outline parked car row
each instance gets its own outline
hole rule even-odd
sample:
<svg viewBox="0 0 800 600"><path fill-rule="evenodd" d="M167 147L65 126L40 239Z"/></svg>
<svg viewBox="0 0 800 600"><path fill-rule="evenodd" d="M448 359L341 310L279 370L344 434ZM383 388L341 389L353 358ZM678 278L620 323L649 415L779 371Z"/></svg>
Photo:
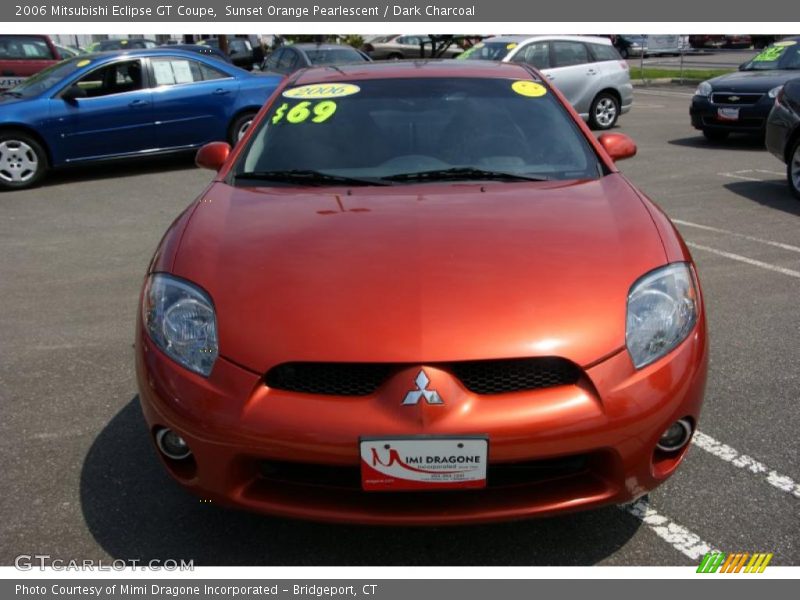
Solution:
<svg viewBox="0 0 800 600"><path fill-rule="evenodd" d="M767 148L787 165L787 178L791 191L800 198L800 117L800 35L776 42L739 67L738 71L702 82L695 91L690 108L691 125L701 131L706 138L719 143L733 133L743 133L753 135L766 140Z"/></svg>

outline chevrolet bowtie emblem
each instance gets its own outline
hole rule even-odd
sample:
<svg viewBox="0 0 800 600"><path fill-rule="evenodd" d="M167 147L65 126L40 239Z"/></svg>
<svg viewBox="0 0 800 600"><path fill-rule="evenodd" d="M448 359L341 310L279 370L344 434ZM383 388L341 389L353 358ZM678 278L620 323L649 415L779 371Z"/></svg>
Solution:
<svg viewBox="0 0 800 600"><path fill-rule="evenodd" d="M437 392L433 390L428 390L427 387L430 381L423 369L420 371L415 380L417 386L417 390L412 390L407 393L402 403L404 405L415 405L419 403L420 398L424 398L428 404L443 404L442 400Z"/></svg>
<svg viewBox="0 0 800 600"><path fill-rule="evenodd" d="M741 99L739 98L741 97L737 96L733 95L735 96L730 96L729 95L728 100L732 102L736 102Z"/></svg>

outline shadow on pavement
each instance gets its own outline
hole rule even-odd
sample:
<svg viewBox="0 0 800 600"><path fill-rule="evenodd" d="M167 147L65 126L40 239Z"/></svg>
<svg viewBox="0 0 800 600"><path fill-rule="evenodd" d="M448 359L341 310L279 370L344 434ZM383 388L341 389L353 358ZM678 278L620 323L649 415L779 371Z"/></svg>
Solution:
<svg viewBox="0 0 800 600"><path fill-rule="evenodd" d="M730 191L746 199L751 200L769 208L782 211L800 217L800 199L795 198L789 189L786 179L780 180L776 175L775 180L765 181L738 181L725 184L724 187Z"/></svg>
<svg viewBox="0 0 800 600"><path fill-rule="evenodd" d="M641 522L615 507L562 517L503 524L440 528L392 528L334 525L272 518L203 504L173 481L162 468L149 441L138 397L134 397L108 424L92 444L82 467L80 496L83 515L94 538L113 558L128 560L175 559L194 560L196 566L207 565L593 565L616 551L634 535Z"/></svg>
<svg viewBox="0 0 800 600"><path fill-rule="evenodd" d="M183 153L143 158L100 161L94 163L55 169L51 171L42 179L40 187L44 188L54 186L94 180L100 180L144 174L182 170L194 167L194 161L195 151Z"/></svg>
<svg viewBox="0 0 800 600"><path fill-rule="evenodd" d="M667 141L671 145L701 149L705 148L719 150L730 150L734 151L739 150L752 151L765 150L764 139L758 135L736 134L730 135L727 139L720 141L713 141L707 140L699 131L696 136L675 139Z"/></svg>

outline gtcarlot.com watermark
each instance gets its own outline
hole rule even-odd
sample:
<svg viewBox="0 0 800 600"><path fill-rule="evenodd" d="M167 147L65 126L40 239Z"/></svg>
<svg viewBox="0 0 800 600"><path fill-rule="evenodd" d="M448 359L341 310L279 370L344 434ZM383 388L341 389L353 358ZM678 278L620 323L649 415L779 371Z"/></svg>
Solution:
<svg viewBox="0 0 800 600"><path fill-rule="evenodd" d="M117 559L110 561L83 559L65 559L53 558L49 555L43 554L22 554L15 558L14 565L17 570L26 571L37 570L72 571L123 571L131 569L140 570L167 571L194 571L194 561L181 559L154 559L145 561L137 559Z"/></svg>

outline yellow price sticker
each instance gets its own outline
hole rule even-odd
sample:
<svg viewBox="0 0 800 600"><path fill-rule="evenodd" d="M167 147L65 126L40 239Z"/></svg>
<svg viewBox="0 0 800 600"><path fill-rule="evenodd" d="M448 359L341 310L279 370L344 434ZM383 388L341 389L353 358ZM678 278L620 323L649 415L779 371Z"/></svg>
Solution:
<svg viewBox="0 0 800 600"><path fill-rule="evenodd" d="M357 85L345 83L334 83L332 84L315 84L298 87L284 91L282 95L287 98L300 99L324 99L344 97L356 94L361 91Z"/></svg>
<svg viewBox="0 0 800 600"><path fill-rule="evenodd" d="M314 104L309 101L302 101L290 108L289 102L283 103L276 111L272 118L272 124L276 125L284 121L293 124L303 123L310 119L311 123L322 123L331 118L337 109L337 104L330 100L325 100Z"/></svg>
<svg viewBox="0 0 800 600"><path fill-rule="evenodd" d="M781 47L786 47L791 46L796 44L798 42L791 40L788 40L784 41L780 41L775 43L774 46Z"/></svg>
<svg viewBox="0 0 800 600"><path fill-rule="evenodd" d="M528 97L542 97L547 93L547 89L542 85L532 81L515 81L511 87L517 94Z"/></svg>
<svg viewBox="0 0 800 600"><path fill-rule="evenodd" d="M506 47L507 50L511 50L517 47L518 44L516 43L508 43Z"/></svg>
<svg viewBox="0 0 800 600"><path fill-rule="evenodd" d="M76 63L76 67L80 68L90 64L91 61L87 59L83 59L85 60L80 60L80 61Z"/></svg>

